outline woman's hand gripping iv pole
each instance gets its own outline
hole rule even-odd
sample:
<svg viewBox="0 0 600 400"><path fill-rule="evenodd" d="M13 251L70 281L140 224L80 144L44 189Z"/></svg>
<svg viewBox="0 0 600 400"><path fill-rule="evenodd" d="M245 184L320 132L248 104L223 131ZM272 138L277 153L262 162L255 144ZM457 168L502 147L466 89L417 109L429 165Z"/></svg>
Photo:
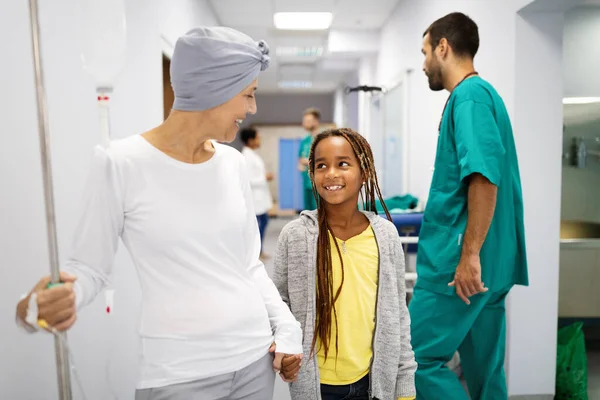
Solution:
<svg viewBox="0 0 600 400"><path fill-rule="evenodd" d="M87 399L81 380L76 369L72 351L64 338L56 328L48 324L46 320L38 317L36 326L52 334L60 340L62 341L67 350L70 365L70 369L76 381L83 399ZM57 283L48 283L44 286L49 289L65 285L70 285L74 282L75 278L61 272L61 282ZM114 297L114 289L105 289L106 313L110 315L113 311ZM118 400L118 398L110 382L110 353L106 366L107 382L114 398ZM33 297L29 301L37 304L37 296L39 292L34 289L30 296ZM60 323L60 328L68 329L71 326ZM37 285L44 287L43 286L43 281L50 278L46 278Z"/></svg>
<svg viewBox="0 0 600 400"><path fill-rule="evenodd" d="M63 332L72 326L76 319L75 298L73 287L76 278L64 272L60 272L57 282L53 282L50 276L43 278L37 283L27 296L22 299L17 308L18 318L24 321L33 329L42 329L53 334L64 349L68 360L69 370L63 372L72 374L77 382L83 399L86 399L84 390L74 365L71 352ZM72 396L69 385L68 391L63 391L60 395ZM52 325L47 321L52 321Z"/></svg>

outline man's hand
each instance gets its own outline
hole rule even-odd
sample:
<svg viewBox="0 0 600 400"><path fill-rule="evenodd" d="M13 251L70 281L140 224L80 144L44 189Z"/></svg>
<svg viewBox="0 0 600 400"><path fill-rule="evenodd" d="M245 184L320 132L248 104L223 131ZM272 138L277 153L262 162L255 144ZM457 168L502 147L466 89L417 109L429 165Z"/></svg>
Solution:
<svg viewBox="0 0 600 400"><path fill-rule="evenodd" d="M487 292L488 290L481 281L481 267L479 255L462 256L456 271L454 279L448 286L455 287L456 293L467 305L470 305L469 297L479 293Z"/></svg>
<svg viewBox="0 0 600 400"><path fill-rule="evenodd" d="M301 172L303 172L307 170L309 165L309 161L308 158L300 158L298 162L298 170Z"/></svg>
<svg viewBox="0 0 600 400"><path fill-rule="evenodd" d="M300 368L303 355L302 354L292 355L285 354L276 352L276 345L274 342L269 349L269 353L275 353L274 357L273 366L275 372L279 373L281 377L284 382L294 382L297 378L298 372Z"/></svg>
<svg viewBox="0 0 600 400"><path fill-rule="evenodd" d="M269 171L266 175L266 180L268 181L272 181L274 178L274 174L270 172Z"/></svg>

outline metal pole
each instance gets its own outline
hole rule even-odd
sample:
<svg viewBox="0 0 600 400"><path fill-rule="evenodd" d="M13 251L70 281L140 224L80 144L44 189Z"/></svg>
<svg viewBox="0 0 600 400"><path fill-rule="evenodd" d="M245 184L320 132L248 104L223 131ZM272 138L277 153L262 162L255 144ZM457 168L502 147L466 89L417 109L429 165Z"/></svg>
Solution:
<svg viewBox="0 0 600 400"><path fill-rule="evenodd" d="M37 98L38 126L40 141L40 150L42 165L45 204L49 255L52 283L60 283L59 270L59 263L54 203L50 151L50 144L45 93L40 48L40 38L37 0L29 0L32 44L34 62L35 82ZM55 336L55 344L57 371L59 387L59 400L71 400L72 396L68 352L65 333L61 333Z"/></svg>

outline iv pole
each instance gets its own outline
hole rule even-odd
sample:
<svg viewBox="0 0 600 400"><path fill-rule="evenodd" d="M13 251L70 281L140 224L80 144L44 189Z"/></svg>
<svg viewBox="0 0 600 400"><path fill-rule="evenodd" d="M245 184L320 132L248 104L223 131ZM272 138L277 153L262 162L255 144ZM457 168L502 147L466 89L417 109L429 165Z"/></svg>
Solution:
<svg viewBox="0 0 600 400"><path fill-rule="evenodd" d="M40 38L37 0L29 0L32 46L34 63L35 85L37 97L38 127L40 139L40 150L42 166L46 216L51 277L52 283L60 284L59 263L53 191L51 161L49 144L50 146L45 90L44 85L40 46ZM55 348L60 400L72 400L70 369L66 341L66 333L62 332L55 335Z"/></svg>

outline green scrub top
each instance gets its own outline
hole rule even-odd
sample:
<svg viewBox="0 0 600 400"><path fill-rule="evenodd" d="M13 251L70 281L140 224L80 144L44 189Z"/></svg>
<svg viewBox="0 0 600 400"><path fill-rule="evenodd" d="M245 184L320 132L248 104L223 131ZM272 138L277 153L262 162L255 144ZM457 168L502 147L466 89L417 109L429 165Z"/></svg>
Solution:
<svg viewBox="0 0 600 400"><path fill-rule="evenodd" d="M502 99L491 85L476 75L467 79L454 89L450 96L442 118L432 181L419 238L417 261L418 286L441 294L454 294L454 288L447 285L452 281L461 256L463 238L467 223L468 184L466 178L475 173L483 175L498 188L495 212L489 231L480 253L482 280L491 291L507 290L515 284L528 285L528 278L523 215L523 205L521 184L515 144L509 116Z"/></svg>
<svg viewBox="0 0 600 400"><path fill-rule="evenodd" d="M300 143L298 158L309 158L311 147L314 139L312 135L307 135ZM312 185L309 174L308 168L302 172L303 184L305 189L312 189Z"/></svg>

